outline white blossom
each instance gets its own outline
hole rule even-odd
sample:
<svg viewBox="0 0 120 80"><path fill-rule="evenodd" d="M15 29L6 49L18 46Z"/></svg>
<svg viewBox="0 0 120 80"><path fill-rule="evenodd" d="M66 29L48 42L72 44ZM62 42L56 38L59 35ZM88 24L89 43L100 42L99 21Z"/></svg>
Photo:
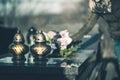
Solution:
<svg viewBox="0 0 120 80"><path fill-rule="evenodd" d="M58 34L54 31L49 31L48 33L47 31L47 36L51 39L52 39Z"/></svg>
<svg viewBox="0 0 120 80"><path fill-rule="evenodd" d="M62 51L63 50L67 48L67 44L68 45L72 42L72 38L70 38L69 33L67 30L64 30L59 33L61 36L61 38L58 38L57 41Z"/></svg>

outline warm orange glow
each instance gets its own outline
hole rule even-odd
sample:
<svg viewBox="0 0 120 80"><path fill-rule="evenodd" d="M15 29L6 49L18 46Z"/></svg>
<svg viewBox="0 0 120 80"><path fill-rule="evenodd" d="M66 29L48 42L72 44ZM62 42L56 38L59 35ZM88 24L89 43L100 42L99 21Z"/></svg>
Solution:
<svg viewBox="0 0 120 80"><path fill-rule="evenodd" d="M23 45L15 45L13 48L14 52L18 55L22 53L24 48Z"/></svg>
<svg viewBox="0 0 120 80"><path fill-rule="evenodd" d="M47 52L47 48L43 46L38 46L40 47L36 47L34 48L35 52L39 55L42 55L46 50Z"/></svg>

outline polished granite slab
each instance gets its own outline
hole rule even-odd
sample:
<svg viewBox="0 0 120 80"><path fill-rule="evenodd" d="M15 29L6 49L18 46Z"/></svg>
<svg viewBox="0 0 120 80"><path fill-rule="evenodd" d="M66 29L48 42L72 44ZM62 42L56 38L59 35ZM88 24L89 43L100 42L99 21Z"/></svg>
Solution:
<svg viewBox="0 0 120 80"><path fill-rule="evenodd" d="M39 65L33 64L35 63L31 63L29 62L28 64L27 59L25 63L26 64L21 65L17 65L13 64L11 60L12 58L11 56L5 57L0 59L0 74L2 74L2 77L0 76L2 78L7 78L3 76L7 74L7 75L14 74L12 75L7 77L10 77L12 79L16 76L12 76L15 75L17 75L17 77L15 77L21 79L21 75L23 78L23 75L26 79L35 80L29 77L26 76L31 75L33 76L31 77L39 77L43 79L44 80L49 80L47 79L56 80L75 80L75 79L78 74L78 68L88 57L94 53L94 51L92 50L78 50L78 51L73 53L72 56L71 56L67 58L48 58L48 61L46 65L45 66ZM49 78L47 77L44 76L49 76ZM35 76L38 75L40 76ZM34 75L35 74L37 75ZM56 77L57 76L59 77Z"/></svg>
<svg viewBox="0 0 120 80"><path fill-rule="evenodd" d="M94 53L94 50L77 50L79 51L75 52L70 56L66 58L61 58L63 57L57 58L48 58L47 66L48 65L56 65L62 63L60 62L71 61L71 64L74 63L72 64L77 64L79 66L93 53ZM0 64L12 64L13 63L12 60L12 55L8 56L5 57L1 58L0 59ZM29 58L27 58L28 54L25 55L26 58L25 65L30 64L34 64L34 62L28 62L28 60L27 59ZM71 66L72 66L73 65L71 65ZM77 67L77 66L76 65L76 67Z"/></svg>

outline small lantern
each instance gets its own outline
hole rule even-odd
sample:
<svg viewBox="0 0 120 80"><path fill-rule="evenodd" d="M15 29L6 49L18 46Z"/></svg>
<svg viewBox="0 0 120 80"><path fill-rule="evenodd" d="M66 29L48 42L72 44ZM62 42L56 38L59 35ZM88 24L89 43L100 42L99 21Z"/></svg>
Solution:
<svg viewBox="0 0 120 80"><path fill-rule="evenodd" d="M34 43L35 45L35 41L34 36L37 30L34 26L33 26L29 28L27 34L26 38L27 36L27 43L30 48ZM27 62L29 63L33 63L33 57L31 52L28 52L28 58Z"/></svg>
<svg viewBox="0 0 120 80"><path fill-rule="evenodd" d="M30 46L34 44L34 36L37 30L35 27L30 27L27 34L27 42L29 46Z"/></svg>
<svg viewBox="0 0 120 80"><path fill-rule="evenodd" d="M30 50L32 53L33 54L35 63L36 63L40 64L38 63L43 64L47 62L47 57L49 54L51 50L51 47L50 46L46 44L46 41L45 36L42 31L37 31L35 37L35 44L33 44L30 49Z"/></svg>
<svg viewBox="0 0 120 80"><path fill-rule="evenodd" d="M27 53L29 49L27 45L24 44L24 38L20 31L18 30L14 37L13 41L14 42L10 44L9 47L9 52L13 54L13 58L12 59L13 63L24 63L26 59L25 59L24 55L26 54L24 53Z"/></svg>

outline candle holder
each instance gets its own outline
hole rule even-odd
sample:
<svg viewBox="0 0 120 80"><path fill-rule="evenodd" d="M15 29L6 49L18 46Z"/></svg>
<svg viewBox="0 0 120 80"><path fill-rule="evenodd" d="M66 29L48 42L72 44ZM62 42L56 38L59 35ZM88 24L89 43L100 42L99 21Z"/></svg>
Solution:
<svg viewBox="0 0 120 80"><path fill-rule="evenodd" d="M13 54L13 58L12 59L13 63L18 64L24 64L25 60L26 60L24 55L29 51L29 50L28 46L24 44L24 39L23 35L22 35L20 30L18 30L14 37L13 41L14 42L10 44L9 47L9 52Z"/></svg>
<svg viewBox="0 0 120 80"><path fill-rule="evenodd" d="M30 48L34 43L35 45L35 41L34 36L36 33L37 29L33 26L29 28L27 32L27 37L26 35L27 39L26 37L27 41L27 43L29 47ZM35 63L33 61L33 56L31 52L28 52L28 57L27 62L31 64L31 63Z"/></svg>
<svg viewBox="0 0 120 80"><path fill-rule="evenodd" d="M33 44L30 48L30 50L34 57L34 61L36 65L37 64L46 65L47 60L48 62L47 58L51 50L51 47L50 46L46 44L46 40L45 36L42 31L37 31L35 37L35 44Z"/></svg>

